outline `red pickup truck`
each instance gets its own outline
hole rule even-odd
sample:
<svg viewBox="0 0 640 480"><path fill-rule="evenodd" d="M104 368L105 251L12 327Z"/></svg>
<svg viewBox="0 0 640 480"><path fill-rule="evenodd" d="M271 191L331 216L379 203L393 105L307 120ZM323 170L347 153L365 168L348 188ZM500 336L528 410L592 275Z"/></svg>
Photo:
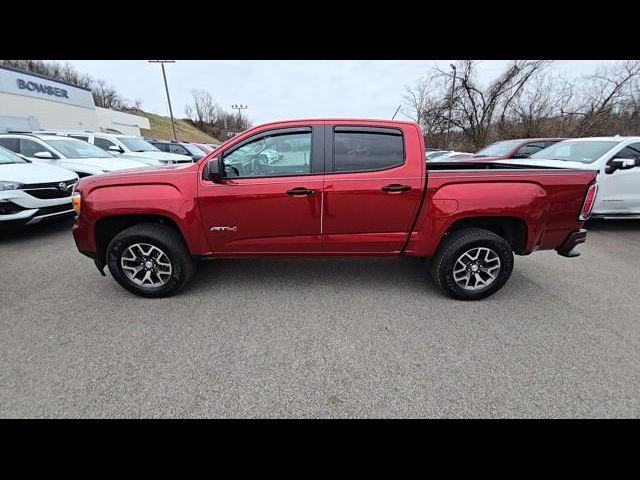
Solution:
<svg viewBox="0 0 640 480"><path fill-rule="evenodd" d="M92 258L103 276L105 264L121 286L143 297L164 297L182 288L196 272L197 258L263 256L404 256L431 257L430 268L433 281L446 295L465 300L483 299L499 290L511 276L514 254L526 255L535 251L554 249L566 258L579 255L573 248L587 239L582 223L589 216L596 190L596 172L488 163L432 165L425 163L425 145L420 127L413 122L351 119L318 119L277 122L261 125L237 135L194 164L145 168L82 178L74 189L73 204L78 214L72 231L79 251Z"/></svg>

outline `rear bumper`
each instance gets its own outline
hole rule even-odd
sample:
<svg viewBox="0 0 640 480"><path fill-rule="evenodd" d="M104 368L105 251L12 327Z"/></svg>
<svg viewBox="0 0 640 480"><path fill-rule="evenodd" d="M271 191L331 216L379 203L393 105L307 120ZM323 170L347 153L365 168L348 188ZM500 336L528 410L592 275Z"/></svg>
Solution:
<svg viewBox="0 0 640 480"><path fill-rule="evenodd" d="M587 235L587 229L579 229L579 230L572 232L563 243L561 246L556 249L557 253L562 256L570 258L576 257L580 255L580 253L574 250L576 246L585 242Z"/></svg>

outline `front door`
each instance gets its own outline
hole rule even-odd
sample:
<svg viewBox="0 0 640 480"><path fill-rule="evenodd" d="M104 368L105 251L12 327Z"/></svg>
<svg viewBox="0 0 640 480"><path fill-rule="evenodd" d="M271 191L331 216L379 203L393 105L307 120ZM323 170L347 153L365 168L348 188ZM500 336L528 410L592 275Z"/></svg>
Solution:
<svg viewBox="0 0 640 480"><path fill-rule="evenodd" d="M222 152L224 167L223 179L219 184L200 179L198 202L208 242L215 255L276 255L320 253L322 249L321 228L321 201L323 189L324 163L322 126L305 126L299 127L262 131Z"/></svg>
<svg viewBox="0 0 640 480"><path fill-rule="evenodd" d="M596 202L592 213L599 214L640 214L640 166L625 170L618 170L608 175L604 170L599 174L603 177L599 182L599 187ZM635 143L625 147L612 157L609 162L614 159L635 159L638 163L640 160L640 143Z"/></svg>

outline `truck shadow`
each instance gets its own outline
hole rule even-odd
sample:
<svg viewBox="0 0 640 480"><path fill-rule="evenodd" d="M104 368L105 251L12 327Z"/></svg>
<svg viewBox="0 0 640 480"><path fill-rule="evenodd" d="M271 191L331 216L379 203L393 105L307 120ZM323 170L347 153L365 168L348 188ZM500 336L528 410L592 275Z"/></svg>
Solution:
<svg viewBox="0 0 640 480"><path fill-rule="evenodd" d="M587 230L600 231L619 231L640 232L640 220L594 220L596 219L587 221L585 227Z"/></svg>
<svg viewBox="0 0 640 480"><path fill-rule="evenodd" d="M0 245L9 245L35 241L42 242L48 241L56 236L67 235L71 236L71 228L73 224L73 218L56 220L30 226L10 228L4 228L0 223Z"/></svg>
<svg viewBox="0 0 640 480"><path fill-rule="evenodd" d="M313 285L319 288L329 288L340 289L344 287L355 292L359 289L369 290L378 288L422 290L426 288L435 291L428 274L428 263L419 258L407 257L399 258L316 258L274 258L220 259L199 262L198 270L187 290L195 292L206 290L210 291L218 286L227 289L248 291L260 285L268 284L275 289L290 289L297 285Z"/></svg>

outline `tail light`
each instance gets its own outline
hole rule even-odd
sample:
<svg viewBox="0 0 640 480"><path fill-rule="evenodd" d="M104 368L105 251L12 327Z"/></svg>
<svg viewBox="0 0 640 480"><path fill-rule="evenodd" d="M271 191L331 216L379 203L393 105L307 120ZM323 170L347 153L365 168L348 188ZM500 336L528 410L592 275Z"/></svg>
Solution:
<svg viewBox="0 0 640 480"><path fill-rule="evenodd" d="M597 193L598 187L597 183L595 183L590 186L588 190L580 213L579 220L583 221L588 219L591 215L591 212L595 202L595 198Z"/></svg>

